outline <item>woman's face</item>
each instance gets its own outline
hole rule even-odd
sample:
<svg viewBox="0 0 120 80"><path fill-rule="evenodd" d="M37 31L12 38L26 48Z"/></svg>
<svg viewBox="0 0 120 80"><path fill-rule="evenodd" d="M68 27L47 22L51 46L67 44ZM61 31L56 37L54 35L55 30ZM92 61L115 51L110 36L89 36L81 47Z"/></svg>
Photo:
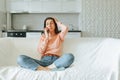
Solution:
<svg viewBox="0 0 120 80"><path fill-rule="evenodd" d="M53 20L52 19L48 19L46 22L46 27L48 28L49 32L54 32L55 28L55 24Z"/></svg>

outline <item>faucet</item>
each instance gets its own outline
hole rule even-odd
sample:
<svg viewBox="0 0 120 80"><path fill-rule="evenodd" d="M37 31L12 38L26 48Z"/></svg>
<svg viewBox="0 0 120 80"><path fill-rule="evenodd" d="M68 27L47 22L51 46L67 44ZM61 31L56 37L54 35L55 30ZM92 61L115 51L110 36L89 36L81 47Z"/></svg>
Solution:
<svg viewBox="0 0 120 80"><path fill-rule="evenodd" d="M74 30L74 25L73 24L69 24L70 30Z"/></svg>

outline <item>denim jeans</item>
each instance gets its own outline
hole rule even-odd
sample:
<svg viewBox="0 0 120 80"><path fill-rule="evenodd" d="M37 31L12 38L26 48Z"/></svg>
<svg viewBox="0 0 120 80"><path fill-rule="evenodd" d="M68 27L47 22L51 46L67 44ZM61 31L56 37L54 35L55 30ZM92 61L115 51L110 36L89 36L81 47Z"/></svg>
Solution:
<svg viewBox="0 0 120 80"><path fill-rule="evenodd" d="M17 62L21 67L33 70L36 70L38 66L44 66L45 67L51 65L53 62L57 68L61 68L62 67L66 68L70 66L73 62L74 60L74 56L70 53L66 53L68 54L64 54L60 57L52 56L45 56L42 58L40 59L42 60L37 60L32 58L25 55L21 55L17 58Z"/></svg>

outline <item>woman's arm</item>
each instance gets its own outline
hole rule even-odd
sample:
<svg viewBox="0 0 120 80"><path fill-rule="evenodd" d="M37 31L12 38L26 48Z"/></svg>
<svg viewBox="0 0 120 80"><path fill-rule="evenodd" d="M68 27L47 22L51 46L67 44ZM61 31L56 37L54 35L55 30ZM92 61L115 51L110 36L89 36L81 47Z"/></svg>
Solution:
<svg viewBox="0 0 120 80"><path fill-rule="evenodd" d="M64 38L68 31L68 27L60 22L58 21L56 21L56 22L59 28L60 27L61 28L60 37L63 41L64 39Z"/></svg>
<svg viewBox="0 0 120 80"><path fill-rule="evenodd" d="M48 39L43 37L43 35L40 39L38 46L38 52L42 54L43 55L47 47L48 41Z"/></svg>
<svg viewBox="0 0 120 80"><path fill-rule="evenodd" d="M49 29L45 28L44 30L45 34L42 35L39 42L38 47L38 52L42 54L44 54L45 51L47 47L48 42L48 38L49 38L47 30Z"/></svg>
<svg viewBox="0 0 120 80"><path fill-rule="evenodd" d="M60 35L61 40L64 40L64 38L68 31L68 27L67 26L63 24L55 18L54 19L56 22L58 26L58 28L59 26L61 30Z"/></svg>

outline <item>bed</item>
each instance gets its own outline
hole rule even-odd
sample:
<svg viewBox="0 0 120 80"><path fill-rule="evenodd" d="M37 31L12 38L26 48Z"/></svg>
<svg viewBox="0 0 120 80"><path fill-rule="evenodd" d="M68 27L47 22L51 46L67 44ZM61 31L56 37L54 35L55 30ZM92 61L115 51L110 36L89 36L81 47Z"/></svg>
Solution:
<svg viewBox="0 0 120 80"><path fill-rule="evenodd" d="M66 53L71 53L75 56L75 60L73 64L68 68L64 70L58 71L34 71L22 68L18 65L17 66L16 60L18 56L19 55L23 54L38 59L40 59L40 55L37 51L38 41L39 43L39 38L0 38L0 80L119 80L119 67L120 67L119 63L120 45L120 39L110 38L66 38L63 45L63 54Z"/></svg>

